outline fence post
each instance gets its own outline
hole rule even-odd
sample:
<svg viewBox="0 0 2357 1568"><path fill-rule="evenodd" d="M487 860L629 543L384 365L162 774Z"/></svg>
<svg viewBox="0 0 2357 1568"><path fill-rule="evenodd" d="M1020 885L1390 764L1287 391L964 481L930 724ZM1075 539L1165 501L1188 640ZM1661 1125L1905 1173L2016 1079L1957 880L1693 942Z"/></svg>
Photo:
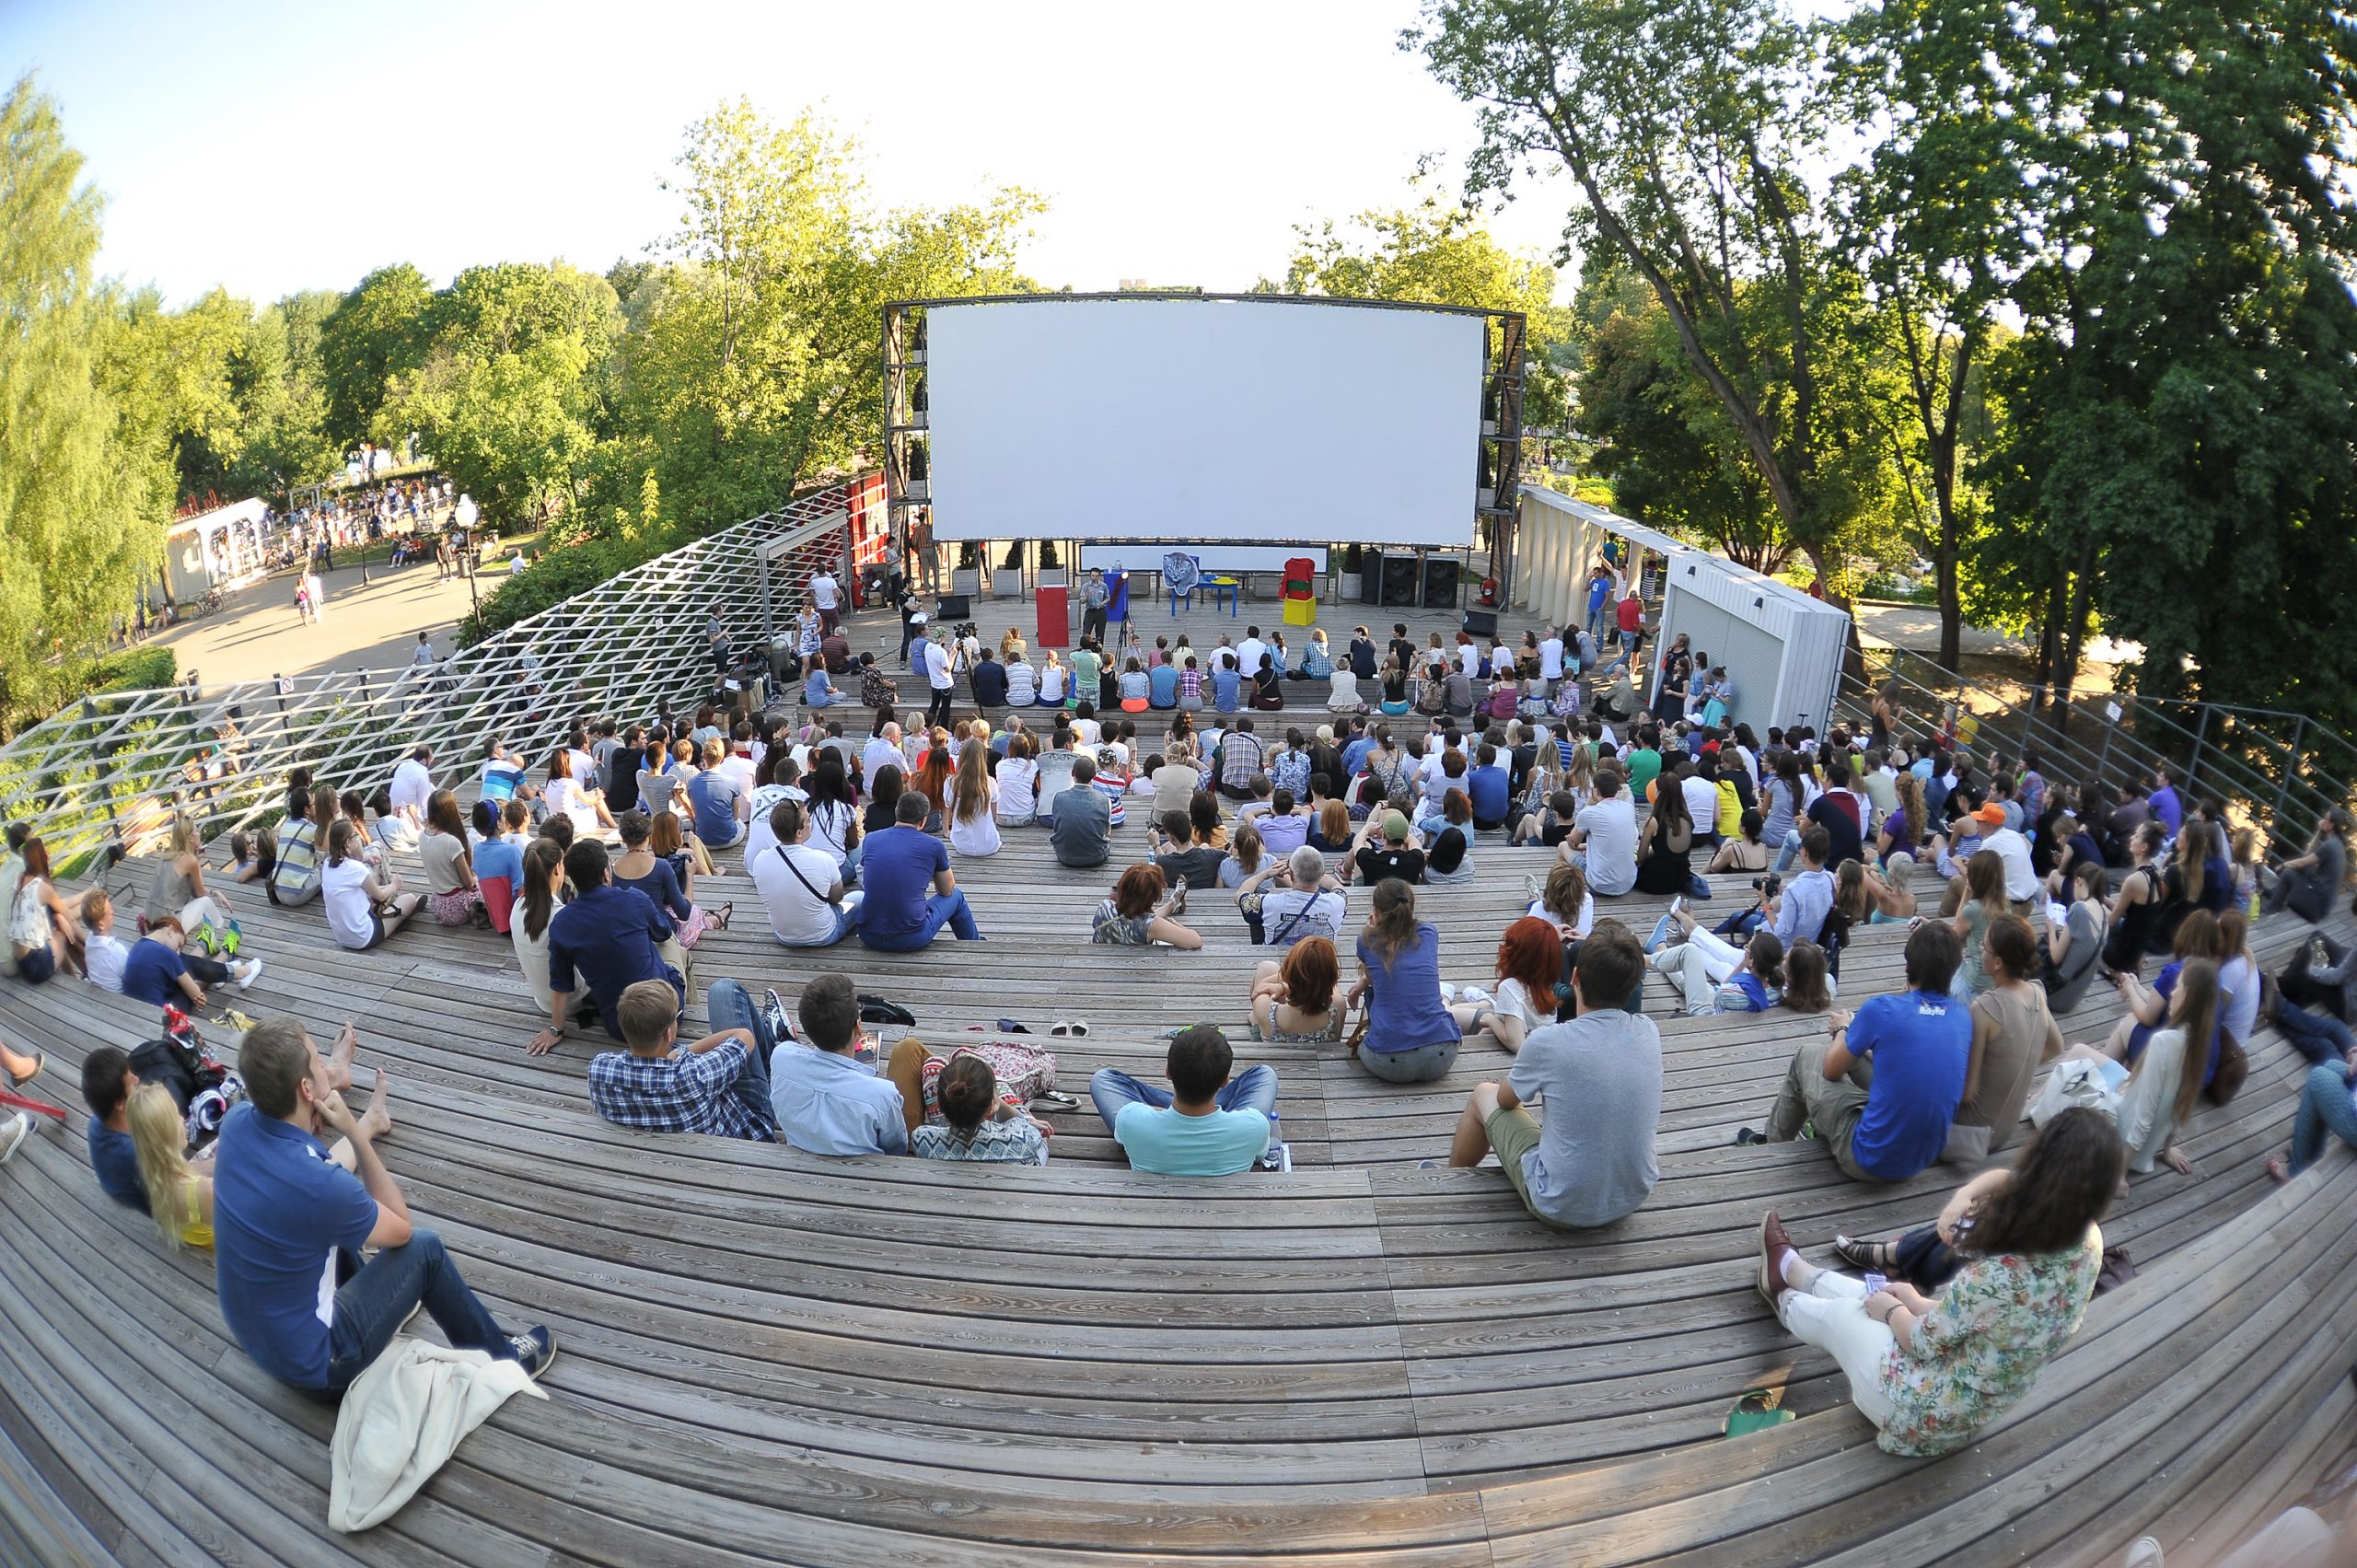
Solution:
<svg viewBox="0 0 2357 1568"><path fill-rule="evenodd" d="M2189 765L2185 784L2189 792L2195 789L2211 714L2210 705L2203 703L2195 740L2193 754Z"/></svg>
<svg viewBox="0 0 2357 1568"><path fill-rule="evenodd" d="M2301 747L2304 740L2306 714L2299 714L2296 720L2293 739L2285 761L2284 769L2271 813L2270 838L2280 837L2282 812L2287 801L2290 785L2297 770Z"/></svg>

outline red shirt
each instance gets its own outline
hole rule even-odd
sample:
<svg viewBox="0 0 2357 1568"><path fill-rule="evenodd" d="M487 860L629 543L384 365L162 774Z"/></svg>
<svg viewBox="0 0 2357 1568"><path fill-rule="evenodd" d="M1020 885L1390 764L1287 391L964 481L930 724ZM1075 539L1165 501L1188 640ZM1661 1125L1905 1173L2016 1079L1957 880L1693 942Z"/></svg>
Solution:
<svg viewBox="0 0 2357 1568"><path fill-rule="evenodd" d="M1643 613L1642 600L1632 595L1622 599L1618 606L1617 614L1619 627L1625 632L1634 632L1641 629Z"/></svg>

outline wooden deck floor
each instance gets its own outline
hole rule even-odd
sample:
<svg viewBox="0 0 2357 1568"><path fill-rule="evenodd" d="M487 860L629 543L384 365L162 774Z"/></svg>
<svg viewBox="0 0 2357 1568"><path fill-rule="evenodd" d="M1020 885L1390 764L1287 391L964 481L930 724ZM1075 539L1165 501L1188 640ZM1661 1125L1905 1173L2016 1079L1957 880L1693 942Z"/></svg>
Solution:
<svg viewBox="0 0 2357 1568"><path fill-rule="evenodd" d="M2357 1436L2347 1347L2357 1330L2357 1164L2339 1150L2291 1189L2270 1189L2260 1166L2283 1142L2305 1063L2269 1034L2233 1107L2201 1109L2189 1144L2200 1174L2142 1179L2105 1227L2139 1264L2017 1411L1949 1460L1884 1457L1827 1360L1781 1331L1748 1283L1759 1211L1777 1206L1805 1249L1927 1219L1959 1172L1871 1190L1845 1182L1813 1144L1734 1147L1735 1128L1760 1121L1806 1020L1673 1018L1657 981L1650 1002L1668 1046L1660 1188L1637 1215L1603 1232L1566 1237L1530 1221L1497 1171L1429 1172L1468 1090L1507 1059L1475 1040L1442 1085L1387 1087L1331 1053L1240 1043L1252 951L1233 912L1199 894L1202 953L1090 948L1085 914L1110 877L1057 867L1039 834L1015 833L1001 856L958 866L988 941L904 956L775 947L740 875L707 880L701 902L737 901L740 923L696 949L698 989L723 975L787 993L830 967L905 1005L941 1047L994 1018L1087 1017L1094 1033L1059 1045L1067 1089L1102 1064L1157 1073L1166 1028L1210 1016L1236 1027L1240 1060L1273 1063L1296 1170L1201 1183L1129 1173L1087 1108L1059 1117L1054 1162L1037 1170L805 1156L782 1147L621 1132L590 1112L579 1039L541 1060L522 1051L537 1023L504 937L424 926L366 956L332 949L318 912L237 906L267 972L238 1007L362 1028L361 1086L384 1064L399 1097L388 1163L502 1318L552 1323L564 1346L545 1402L511 1403L389 1525L350 1539L324 1527L331 1411L274 1386L226 1336L204 1257L174 1256L93 1185L75 1115L0 1172L0 1560L34 1562L875 1563L1354 1561L1447 1563L2101 1561L2147 1529L2196 1552L2226 1540ZM153 1032L148 1008L66 981L0 987L0 1034L52 1053L41 1090L71 1106L83 1053ZM1481 843L1475 883L1424 891L1451 980L1478 981L1542 853ZM1782 1376L1801 1421L1734 1443L1717 1432L1742 1388ZM1864 931L1843 966L1851 1000L1896 986L1900 926ZM2071 1039L2098 1037L2117 1005L2106 995L2065 1021ZM2271 919L2258 943L2272 968L2305 928ZM1611 903L1642 935L1659 907L1642 897Z"/></svg>

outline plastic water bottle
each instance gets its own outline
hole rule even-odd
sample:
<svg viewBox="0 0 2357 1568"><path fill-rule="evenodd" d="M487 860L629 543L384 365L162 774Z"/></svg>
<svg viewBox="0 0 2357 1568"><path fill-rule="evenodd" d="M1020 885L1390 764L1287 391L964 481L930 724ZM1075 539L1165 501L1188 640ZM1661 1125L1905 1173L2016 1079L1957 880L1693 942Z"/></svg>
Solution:
<svg viewBox="0 0 2357 1568"><path fill-rule="evenodd" d="M1272 1109L1268 1115L1271 1134L1268 1147L1258 1163L1264 1169L1274 1170L1280 1168L1283 1150L1283 1139L1280 1115Z"/></svg>

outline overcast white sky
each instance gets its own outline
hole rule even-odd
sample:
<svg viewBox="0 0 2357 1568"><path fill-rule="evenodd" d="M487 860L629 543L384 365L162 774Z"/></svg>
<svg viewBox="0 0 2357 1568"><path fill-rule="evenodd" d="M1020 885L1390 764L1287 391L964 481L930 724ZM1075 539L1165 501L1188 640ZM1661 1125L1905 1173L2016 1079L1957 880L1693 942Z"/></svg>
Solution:
<svg viewBox="0 0 2357 1568"><path fill-rule="evenodd" d="M1473 115L1395 46L1415 0L1201 0L1151 6L1050 3L736 4L692 0L663 4L301 0L0 0L0 68L37 70L108 203L104 270L182 304L217 284L261 302L303 287L347 288L373 266L408 259L438 282L478 261L562 258L595 271L644 250L675 223L676 204L658 189L690 122L739 93L779 121L817 104L864 142L874 192L887 205L949 203L994 180L1032 187L1052 202L1024 261L1044 284L1108 289L1123 278L1233 290L1283 272L1295 222L1405 203L1418 157L1437 154L1455 170L1474 142ZM1526 190L1492 225L1510 248L1551 253L1566 207L1562 180Z"/></svg>

